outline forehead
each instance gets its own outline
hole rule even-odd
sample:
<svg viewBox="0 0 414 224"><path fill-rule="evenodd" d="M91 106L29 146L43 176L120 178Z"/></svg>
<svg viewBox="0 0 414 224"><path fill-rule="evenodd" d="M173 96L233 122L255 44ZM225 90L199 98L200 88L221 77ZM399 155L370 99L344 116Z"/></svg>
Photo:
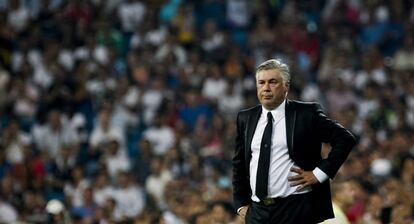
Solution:
<svg viewBox="0 0 414 224"><path fill-rule="evenodd" d="M282 79L282 72L276 69L271 69L269 70L262 70L258 72L257 72L256 76L257 80L263 80L278 79Z"/></svg>

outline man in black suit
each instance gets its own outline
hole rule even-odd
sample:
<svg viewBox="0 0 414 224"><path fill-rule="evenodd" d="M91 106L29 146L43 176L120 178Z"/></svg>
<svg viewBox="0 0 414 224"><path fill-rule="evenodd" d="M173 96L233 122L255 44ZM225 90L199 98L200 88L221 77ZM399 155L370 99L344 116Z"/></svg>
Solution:
<svg viewBox="0 0 414 224"><path fill-rule="evenodd" d="M240 111L237 116L237 132L235 153L233 159L233 187L234 205L239 215L246 220L246 223L260 224L267 223L296 224L317 223L333 217L329 179L333 178L350 153L356 142L351 133L337 123L327 118L319 104L294 101L287 99L290 81L290 75L288 66L279 60L271 59L258 66L256 73L257 96L261 104L252 108ZM322 142L331 144L331 150L327 158L321 158Z"/></svg>

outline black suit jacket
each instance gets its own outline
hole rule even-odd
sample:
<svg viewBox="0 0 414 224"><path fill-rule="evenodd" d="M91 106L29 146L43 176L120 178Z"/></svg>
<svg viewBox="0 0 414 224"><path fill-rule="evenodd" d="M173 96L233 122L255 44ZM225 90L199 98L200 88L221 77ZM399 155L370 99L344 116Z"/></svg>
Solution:
<svg viewBox="0 0 414 224"><path fill-rule="evenodd" d="M311 171L317 167L328 175L332 179L349 154L356 143L355 139L351 133L337 123L329 119L323 112L319 104L286 100L285 116L286 120L286 133L289 156L299 167L307 171ZM259 105L252 108L240 111L237 116L237 130L236 145L233 160L233 187L234 207L237 209L242 206L250 204L252 193L249 181L249 165L251 157L251 142L259 119L262 112L262 106ZM329 180L319 184L313 185L311 194L313 198L312 203L315 213L316 221L320 221L334 217L332 206ZM331 147L331 151L326 159L322 159L321 154L322 143L330 143Z"/></svg>

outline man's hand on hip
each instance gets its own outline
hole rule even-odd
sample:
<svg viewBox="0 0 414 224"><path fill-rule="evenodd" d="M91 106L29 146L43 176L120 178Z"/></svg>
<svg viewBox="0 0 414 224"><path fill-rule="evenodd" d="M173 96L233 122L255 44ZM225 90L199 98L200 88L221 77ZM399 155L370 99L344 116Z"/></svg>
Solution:
<svg viewBox="0 0 414 224"><path fill-rule="evenodd" d="M289 183L290 181L290 186L299 186L297 190L299 191L306 187L319 183L318 179L315 176L312 171L305 171L301 169L297 168L291 168L291 171L297 174L298 175L293 176L288 178Z"/></svg>

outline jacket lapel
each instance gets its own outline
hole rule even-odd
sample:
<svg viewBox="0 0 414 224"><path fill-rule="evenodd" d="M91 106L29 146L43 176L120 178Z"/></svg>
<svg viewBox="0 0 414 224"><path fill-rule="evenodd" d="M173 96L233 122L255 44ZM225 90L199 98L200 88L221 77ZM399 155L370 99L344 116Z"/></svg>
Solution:
<svg viewBox="0 0 414 224"><path fill-rule="evenodd" d="M262 108L259 104L259 106L255 107L250 114L248 118L246 130L246 138L245 147L246 153L245 151L246 159L246 170L249 171L249 167L251 156L251 145L252 139L254 135L258 121L262 112Z"/></svg>
<svg viewBox="0 0 414 224"><path fill-rule="evenodd" d="M294 132L296 116L296 111L294 107L294 103L291 101L287 99L286 102L285 114L286 120L286 130L287 142L289 154L291 157L292 159L293 154L294 140L293 142L294 136Z"/></svg>

